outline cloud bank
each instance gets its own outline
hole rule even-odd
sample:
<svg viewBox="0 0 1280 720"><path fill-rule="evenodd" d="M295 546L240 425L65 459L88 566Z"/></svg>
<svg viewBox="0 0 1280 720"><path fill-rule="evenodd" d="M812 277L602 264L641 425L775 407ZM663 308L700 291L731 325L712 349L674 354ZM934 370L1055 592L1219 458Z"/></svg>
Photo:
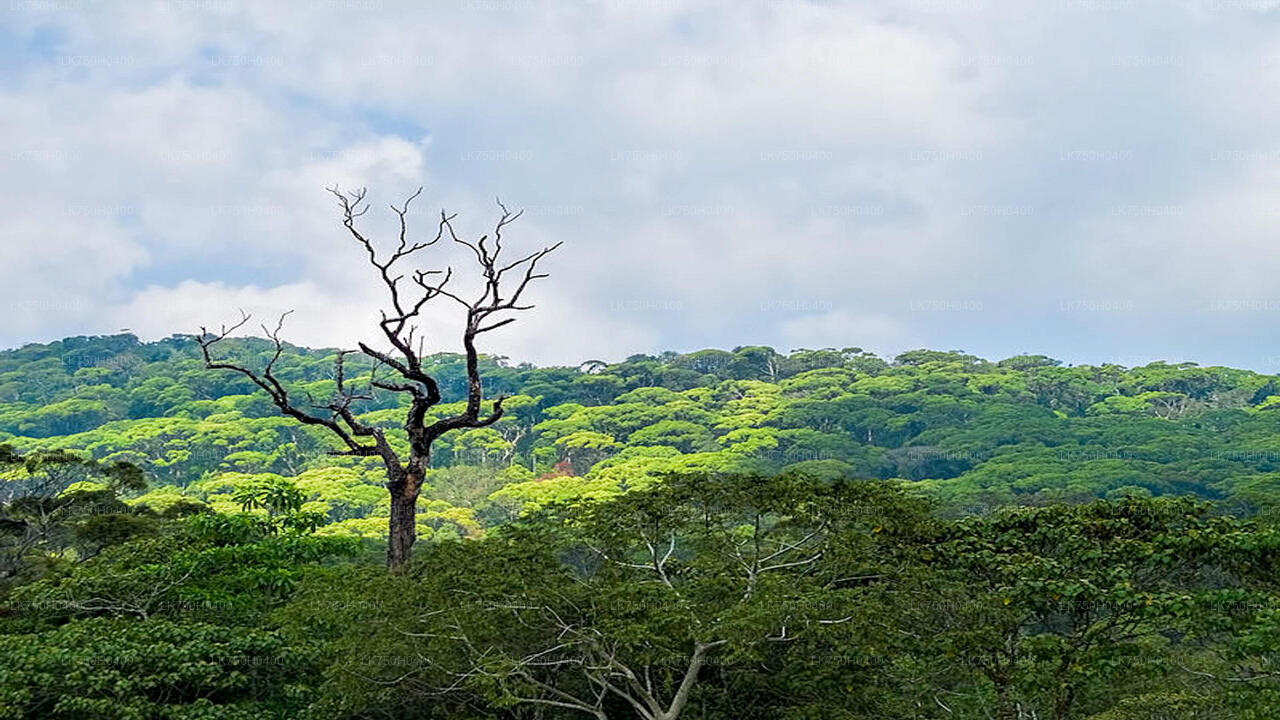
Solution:
<svg viewBox="0 0 1280 720"><path fill-rule="evenodd" d="M526 211L511 240L531 247L565 240L535 298L540 308L492 339L492 349L515 359L557 364L669 349L766 344L778 347L859 346L889 354L920 345L996 357L1039 351L1070 361L1140 363L1159 358L1280 370L1277 230L1280 226L1280 8L1264 2L1073 0L1042 4L949 0L861 3L481 0L401 4L381 0L104 2L97 0L15 0L1 11L0 129L5 162L0 279L10 308L0 316L0 345L128 329L150 338L231 320L239 307L266 315L293 307L288 337L300 343L348 346L369 335L382 296L359 251L343 234L327 185L370 186L370 232L387 232L385 206L426 185L417 218L425 234L441 207L459 213L459 228L478 235L496 219L494 196ZM455 347L448 316L431 319L439 348Z"/></svg>

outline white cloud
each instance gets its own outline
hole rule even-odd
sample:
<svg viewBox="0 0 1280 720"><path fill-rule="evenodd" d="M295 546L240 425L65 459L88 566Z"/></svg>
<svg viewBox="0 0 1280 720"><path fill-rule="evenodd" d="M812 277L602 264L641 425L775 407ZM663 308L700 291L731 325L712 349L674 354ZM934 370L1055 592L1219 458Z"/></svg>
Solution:
<svg viewBox="0 0 1280 720"><path fill-rule="evenodd" d="M339 345L367 335L381 292L358 248L344 235L325 185L369 185L373 206L363 227L383 241L394 231L385 205L426 184L413 216L414 232L429 233L442 206L459 212L459 229L476 236L494 221L493 195L531 211L512 232L513 243L530 248L566 240L538 294L541 306L493 343L514 359L565 362L665 349L762 342L784 346L861 345L887 349L929 345L1050 350L1070 322L1093 325L1078 335L1099 348L1150 345L1164 334L1187 336L1169 352L1199 353L1186 307L1228 294L1269 298L1280 260L1272 241L1276 110L1266 104L1280 64L1270 16L1206 5L1161 11L1131 3L1066 3L1047 10L1016 3L685 3L618 0L577 5L479 0L452 4L218 1L120 6L103 3L11 3L8 16L21 62L0 88L0 128L9 156L0 190L17 205L1 224L0 281L20 304L0 322L6 343L127 327L160 336L233 316L235 308L294 309L291 340ZM1139 324L1063 317L1062 304L1090 299L1137 300ZM983 308L970 313L910 312L911 302ZM1247 346L1254 338L1222 328L1215 342ZM433 262L459 261L442 247Z"/></svg>
<svg viewBox="0 0 1280 720"><path fill-rule="evenodd" d="M334 302L335 298L311 283L301 283L265 288L184 281L172 287L151 286L136 292L127 303L109 310L108 314L111 324L129 328L136 334L146 339L162 338L174 333L195 333L203 326L215 332L240 320L240 310L253 315L254 321L244 327L248 334L261 334L260 323L273 328L281 314L292 311L281 337L297 344L327 346L336 344L335 340L357 334L368 326L367 308L357 308L346 302Z"/></svg>

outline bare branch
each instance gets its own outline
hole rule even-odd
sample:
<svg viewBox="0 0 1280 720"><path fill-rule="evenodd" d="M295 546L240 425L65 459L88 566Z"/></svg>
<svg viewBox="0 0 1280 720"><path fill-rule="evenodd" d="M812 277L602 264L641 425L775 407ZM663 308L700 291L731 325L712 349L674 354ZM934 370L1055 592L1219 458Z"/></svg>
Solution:
<svg viewBox="0 0 1280 720"><path fill-rule="evenodd" d="M273 354L263 371L259 373L237 364L214 358L213 351L216 345L249 322L252 316L242 310L240 320L230 326L222 325L218 334L211 334L203 326L197 339L206 368L230 370L241 374L267 393L280 412L304 424L324 427L337 436L347 448L343 453L362 457L381 456L387 461L399 464L398 460L379 433L356 423L353 418L345 427L336 420L345 414L350 417L349 405L344 411L337 411L332 403L328 408L335 413L328 417L317 416L304 411L294 404L286 389L274 373L275 365L283 353L283 343L278 335L289 312L283 313L272 330L263 324L263 329L274 346ZM373 436L376 442L371 445L358 442L357 436Z"/></svg>
<svg viewBox="0 0 1280 720"><path fill-rule="evenodd" d="M493 317L502 313L527 310L534 307L520 299L531 282L548 276L536 270L539 262L560 246L560 242L509 262L504 259L504 232L523 212L512 212L498 199L501 214L491 233L473 241L462 238L453 225L456 215L441 211L432 236L416 240L411 236L409 216L412 205L424 192L420 186L399 205L389 205L398 222L394 240L382 249L359 227L359 221L370 209L366 187L346 192L336 186L325 188L337 202L343 227L361 249L386 290L388 300L377 323L389 350L360 342L357 349L372 360L366 393L350 389L344 363L350 351L340 351L335 361L336 393L328 402L296 403L274 372L285 348L280 336L287 313L272 327L263 324L262 333L275 344L271 357L261 372L215 357L212 348L248 323L251 317L242 311L240 320L212 334L202 327L199 340L206 367L239 372L268 394L281 413L303 424L324 427L341 441L343 447L332 454L360 457L382 457L393 499L390 523L393 536L388 558L394 566L402 562L414 540L413 525L414 504L428 468L433 441L449 430L488 427L502 419L504 397L493 398L490 413L483 413L484 395L475 338L515 322L515 317ZM425 342L417 326L428 303L441 297L460 305L466 315L462 340L468 385L463 412L428 423L428 411L443 401L438 381L423 368ZM412 398L403 423L411 447L407 460L402 461L386 440L383 429L359 419L358 402L371 399L374 389L407 394ZM425 251L446 239L471 250L483 282L483 291L472 301L451 286L455 271L447 265L427 266L419 262ZM509 272L514 279L508 288L502 282ZM377 376L384 367L392 377Z"/></svg>

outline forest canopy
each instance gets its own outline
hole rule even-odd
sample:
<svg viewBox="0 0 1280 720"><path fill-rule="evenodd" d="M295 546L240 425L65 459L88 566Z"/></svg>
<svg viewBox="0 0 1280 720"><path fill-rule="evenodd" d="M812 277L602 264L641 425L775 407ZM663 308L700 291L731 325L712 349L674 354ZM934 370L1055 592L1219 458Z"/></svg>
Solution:
<svg viewBox="0 0 1280 720"><path fill-rule="evenodd" d="M777 351L757 346L544 368L481 357L485 391L509 396L499 421L440 436L416 511L418 546L400 573L382 567L389 501L376 459L342 456L334 437L286 418L245 378L206 370L194 337L147 342L123 335L70 339L0 353L0 718L137 719L434 718L955 718L1132 720L1275 717L1280 711L1280 532L1277 521L1280 396L1274 377L1239 369L1178 364L1070 366L1040 355L990 361L960 352L910 351L888 360L857 348ZM274 369L295 397L321 401L335 392L334 350L285 346ZM375 391L351 409L401 449L405 398ZM448 417L468 391L462 357L441 353L424 359L445 400L430 411ZM222 352L247 366L260 366L276 353L271 340L228 338ZM347 381L365 380L370 366L347 364Z"/></svg>
<svg viewBox="0 0 1280 720"><path fill-rule="evenodd" d="M1229 504L1241 513L1271 513L1276 499L1269 489L1280 468L1280 393L1274 376L1230 368L1176 364L1068 366L1045 356L1024 355L993 362L960 352L916 350L885 360L858 348L798 350L783 355L766 346L633 356L619 363L588 361L577 367L537 367L481 356L486 393L508 395L503 418L491 426L453 432L438 439L421 503L431 532L468 536L546 502L578 497L611 497L665 473L688 471L776 472L803 463L858 477L905 480L958 515L999 507L1126 496L1193 495ZM370 458L334 458L335 440L279 416L268 398L243 377L204 370L195 340L185 335L149 343L122 335L77 338L0 353L0 440L21 452L62 449L92 461L133 463L147 473L151 492L130 500L160 509L180 497L226 509L238 485L291 479L333 533L377 533L365 519L385 512L386 501L365 488L382 483ZM319 399L334 394L334 351L286 346L275 371L296 394ZM456 412L467 391L461 355L439 354L425 357L424 368L439 380L444 401L431 411L441 417ZM399 428L407 398L377 390L353 407L361 421L385 429L393 443L405 443ZM265 364L273 345L262 339L229 339L227 355L252 367ZM349 383L357 383L370 369L351 362Z"/></svg>

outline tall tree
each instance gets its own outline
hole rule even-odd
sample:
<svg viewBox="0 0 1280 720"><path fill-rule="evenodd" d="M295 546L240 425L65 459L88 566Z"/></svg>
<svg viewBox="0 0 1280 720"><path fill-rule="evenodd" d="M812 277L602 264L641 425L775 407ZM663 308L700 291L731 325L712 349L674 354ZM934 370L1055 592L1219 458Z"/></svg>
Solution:
<svg viewBox="0 0 1280 720"><path fill-rule="evenodd" d="M206 367L240 372L266 392L281 413L304 424L323 427L335 435L345 447L334 454L379 458L384 466L390 498L388 566L396 569L408 561L415 539L416 506L435 440L451 430L488 427L502 418L504 396L494 397L490 411L482 412L484 398L476 343L479 336L516 321L510 313L533 308L520 300L531 282L548 276L537 271L539 262L560 246L560 242L509 261L503 254L503 231L521 215L498 202L501 214L492 232L472 241L461 238L452 226L456 214L441 212L434 237L423 241L410 241L407 218L410 205L422 192L421 187L400 206L390 205L399 222L397 243L391 252L381 251L357 226L357 220L369 210L365 189L346 193L335 187L328 190L338 200L345 229L364 250L388 293L390 307L382 311L378 327L390 347L384 350L361 341L358 350L375 362L368 389L356 390L345 381L344 360L351 350L337 353L334 397L326 404L298 403L273 371L285 348L280 338L284 315L274 328L261 327L276 349L261 371L213 357L213 346L249 322L249 314L215 334L202 327L199 342ZM428 302L440 299L457 303L466 317L462 335L467 381L464 411L429 422L427 412L442 401L439 382L423 368L423 343L416 324ZM404 458L388 443L384 430L359 419L352 404L371 397L371 388L407 394L411 399L403 427L410 449ZM426 250L444 240L468 248L474 256L484 288L477 299L466 299L449 285L454 276L452 267L436 268L409 267ZM392 379L377 379L378 369L389 369Z"/></svg>

